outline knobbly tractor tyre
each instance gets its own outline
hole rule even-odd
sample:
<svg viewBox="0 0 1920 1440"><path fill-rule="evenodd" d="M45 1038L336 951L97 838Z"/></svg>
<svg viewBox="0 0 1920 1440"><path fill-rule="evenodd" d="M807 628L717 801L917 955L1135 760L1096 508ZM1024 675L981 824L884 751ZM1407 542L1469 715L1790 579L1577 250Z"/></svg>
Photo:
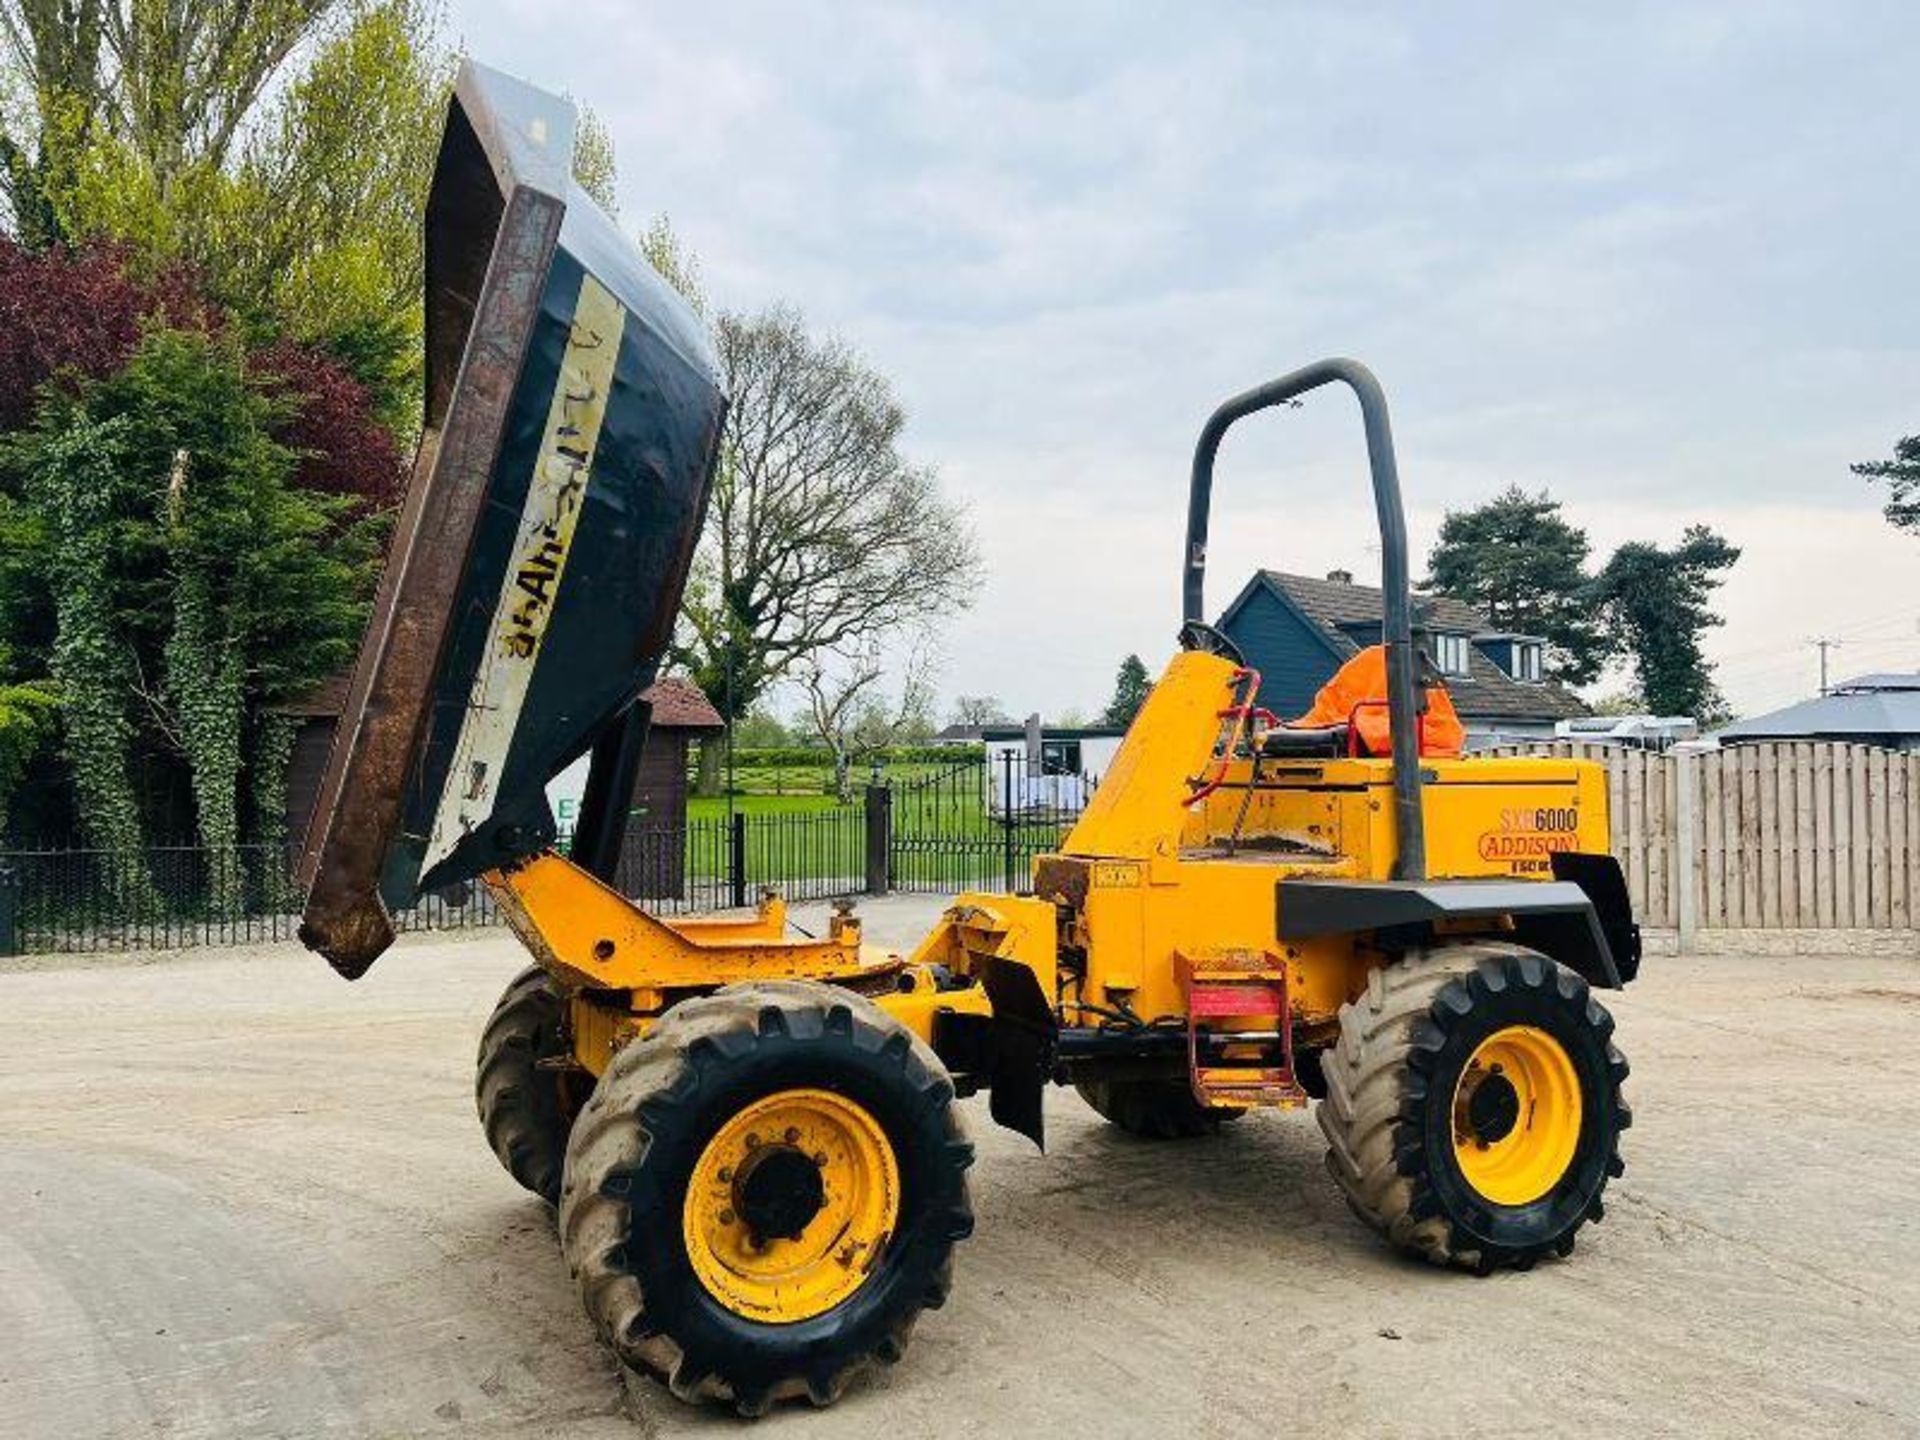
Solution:
<svg viewBox="0 0 1920 1440"><path fill-rule="evenodd" d="M1342 1009L1338 1041L1325 1057L1326 1096L1316 1111L1329 1145L1328 1166L1355 1213L1402 1250L1432 1262L1477 1271L1529 1267L1544 1254L1571 1254L1579 1227L1602 1217L1605 1185L1623 1172L1617 1141L1632 1117L1620 1090L1629 1066L1612 1043L1613 1020L1582 978L1544 955L1510 944L1481 943L1436 947L1375 970L1363 995Z"/></svg>
<svg viewBox="0 0 1920 1440"><path fill-rule="evenodd" d="M1244 1111L1202 1106L1184 1079L1079 1080L1074 1087L1084 1101L1110 1123L1129 1135L1150 1140L1186 1139L1215 1134L1224 1122L1239 1118Z"/></svg>
<svg viewBox="0 0 1920 1440"><path fill-rule="evenodd" d="M483 1032L479 1047L476 1072L476 1105L488 1143L507 1172L522 1186L552 1204L559 1200L569 1132L593 1080L589 1074L564 1065L570 1049L565 1032L567 998L546 971L533 965L508 985Z"/></svg>
<svg viewBox="0 0 1920 1440"><path fill-rule="evenodd" d="M952 1247L973 1228L965 1173L974 1156L953 1106L953 1086L939 1059L906 1028L860 996L819 983L773 982L733 987L676 1005L650 1034L615 1054L573 1132L560 1208L561 1247L595 1326L625 1364L665 1381L682 1400L718 1402L751 1416L788 1397L829 1405L869 1364L899 1359L921 1310L942 1305L950 1289Z"/></svg>

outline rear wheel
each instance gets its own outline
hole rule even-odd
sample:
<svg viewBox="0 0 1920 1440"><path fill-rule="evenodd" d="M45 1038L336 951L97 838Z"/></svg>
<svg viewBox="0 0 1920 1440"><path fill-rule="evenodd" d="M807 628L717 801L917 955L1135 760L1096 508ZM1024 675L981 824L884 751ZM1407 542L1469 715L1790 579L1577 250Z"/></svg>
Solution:
<svg viewBox="0 0 1920 1440"><path fill-rule="evenodd" d="M476 1104L485 1134L500 1163L519 1184L551 1203L558 1203L567 1139L592 1077L566 1064L571 1052L565 1033L567 998L547 972L535 965L514 979L503 994L481 1038L476 1069Z"/></svg>
<svg viewBox="0 0 1920 1440"><path fill-rule="evenodd" d="M1215 1134L1224 1122L1241 1117L1243 1110L1205 1107L1195 1097L1185 1079L1128 1079L1124 1080L1088 1080L1075 1082L1075 1089L1090 1107L1111 1123L1131 1135L1155 1140L1191 1138Z"/></svg>
<svg viewBox="0 0 1920 1440"><path fill-rule="evenodd" d="M1581 978L1543 955L1510 944L1485 943L1439 947L1373 972L1365 995L1342 1009L1339 1040L1325 1058L1327 1093L1317 1115L1329 1143L1328 1165L1355 1212L1400 1248L1431 1261L1479 1270L1529 1266L1544 1253L1570 1254L1580 1225L1601 1218L1604 1186L1623 1171L1617 1140L1632 1118L1621 1091L1628 1064L1611 1042L1614 1021Z"/></svg>
<svg viewBox="0 0 1920 1440"><path fill-rule="evenodd" d="M561 1245L592 1320L624 1362L666 1381L681 1399L720 1401L752 1415L789 1396L828 1405L870 1362L897 1360L922 1309L942 1305L950 1287L952 1246L972 1230L965 1171L973 1156L952 1106L953 1087L938 1059L905 1028L861 997L816 983L780 982L735 987L677 1005L650 1035L616 1053L575 1129L561 1203Z"/></svg>

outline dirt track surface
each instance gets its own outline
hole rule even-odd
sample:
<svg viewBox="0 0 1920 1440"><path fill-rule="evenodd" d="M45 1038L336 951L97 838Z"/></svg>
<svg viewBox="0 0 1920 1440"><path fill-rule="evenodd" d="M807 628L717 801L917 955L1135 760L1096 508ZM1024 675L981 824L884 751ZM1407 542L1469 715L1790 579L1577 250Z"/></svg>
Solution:
<svg viewBox="0 0 1920 1440"><path fill-rule="evenodd" d="M1213 1139L1171 1146L1128 1142L1063 1091L1049 1098L1050 1152L991 1127L982 1100L965 1104L981 1155L973 1177L979 1231L961 1250L954 1301L924 1318L907 1357L828 1412L780 1410L759 1434L918 1437L1032 1433L1163 1434L1913 1434L1920 1430L1920 1160L1920 959L1713 959L1651 959L1641 984L1615 1002L1637 1120L1604 1225L1584 1231L1573 1259L1482 1281L1401 1262L1350 1219L1323 1170L1318 1132L1307 1115L1253 1117ZM557 1254L548 1212L502 1175L479 1134L469 1089L473 1046L497 992L525 961L511 940L409 940L354 986L296 948L207 952L143 964L42 964L0 973L0 1435L13 1436L654 1435L733 1425L619 1373L592 1337ZM916 936L930 907L908 900L869 907L870 936L898 944Z"/></svg>

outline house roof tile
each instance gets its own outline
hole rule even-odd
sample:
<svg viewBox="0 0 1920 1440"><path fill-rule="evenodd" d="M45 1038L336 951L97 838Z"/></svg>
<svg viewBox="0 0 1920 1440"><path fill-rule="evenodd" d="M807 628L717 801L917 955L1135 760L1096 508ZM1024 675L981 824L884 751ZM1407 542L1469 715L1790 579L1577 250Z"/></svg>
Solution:
<svg viewBox="0 0 1920 1440"><path fill-rule="evenodd" d="M1476 646L1469 644L1469 675L1448 678L1448 689L1462 716L1472 719L1544 722L1588 714L1588 707L1573 694L1555 683L1524 683L1509 676ZM1383 613L1382 591L1376 587L1265 570L1258 577L1293 603L1306 616L1324 628L1342 654L1356 653L1361 646L1348 632L1351 628L1380 624ZM1471 605L1451 597L1416 593L1414 597L1417 623L1470 636L1483 635L1490 629L1486 617Z"/></svg>

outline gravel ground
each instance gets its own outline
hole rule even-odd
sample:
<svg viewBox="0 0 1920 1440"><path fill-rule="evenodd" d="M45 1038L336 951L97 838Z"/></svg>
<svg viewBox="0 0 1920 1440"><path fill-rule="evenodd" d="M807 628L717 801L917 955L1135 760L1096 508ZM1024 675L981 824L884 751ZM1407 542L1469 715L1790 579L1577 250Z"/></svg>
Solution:
<svg viewBox="0 0 1920 1440"><path fill-rule="evenodd" d="M1212 1139L1169 1147L1128 1142L1063 1091L1049 1098L1049 1153L991 1126L980 1099L965 1104L981 1154L973 1178L980 1229L961 1250L955 1299L923 1320L908 1356L826 1413L786 1408L768 1423L784 1435L1214 1434L1920 1434L1920 1227L1913 1222L1920 1088L1920 957L1652 959L1640 984L1615 1001L1637 1119L1606 1217L1568 1261L1480 1281L1401 1262L1350 1219L1323 1171L1317 1131L1306 1114L1255 1116ZM348 986L294 946L10 966L0 975L0 1434L11 1436L657 1435L734 1424L623 1377L593 1339L556 1252L549 1214L502 1175L477 1132L470 1091L471 1052L496 994L524 960L510 938L407 939L365 981ZM934 907L900 899L867 907L871 938L907 943Z"/></svg>

